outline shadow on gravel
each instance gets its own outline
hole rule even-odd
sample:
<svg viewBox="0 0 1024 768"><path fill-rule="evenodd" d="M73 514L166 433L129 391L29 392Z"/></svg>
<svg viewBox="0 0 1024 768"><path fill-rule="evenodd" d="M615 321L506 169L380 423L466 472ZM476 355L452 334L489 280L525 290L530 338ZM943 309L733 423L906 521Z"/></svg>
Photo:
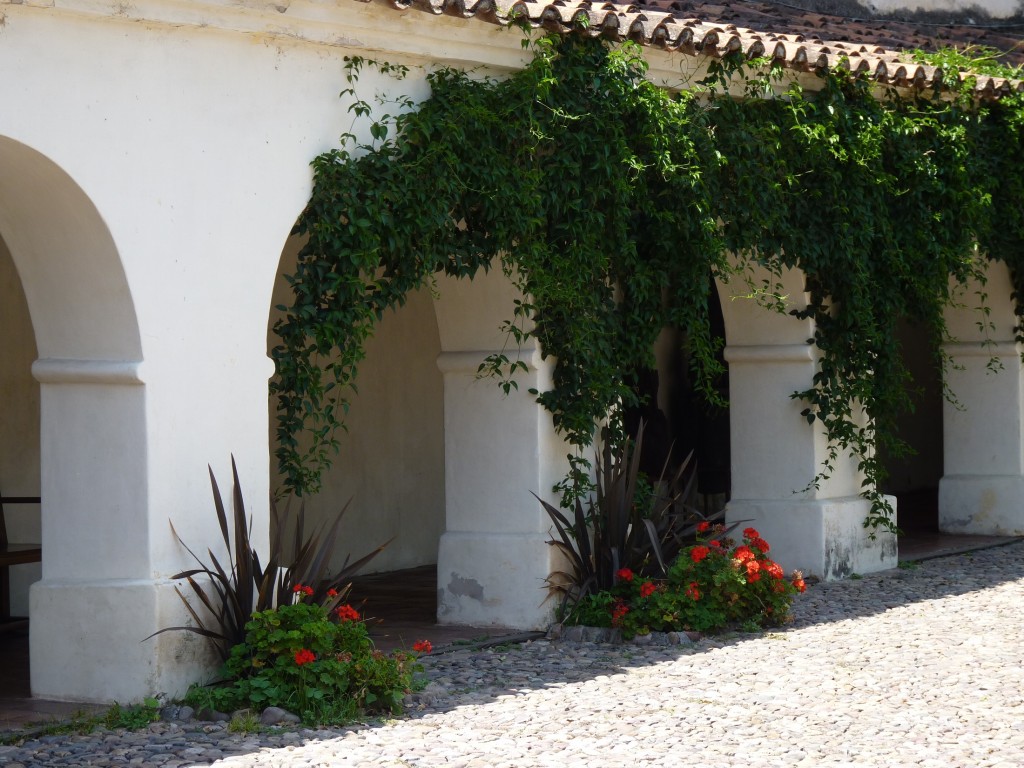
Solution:
<svg viewBox="0 0 1024 768"><path fill-rule="evenodd" d="M417 696L406 717L415 718L468 706L478 705L540 689L570 685L686 656L703 654L711 649L764 639L768 635L795 631L823 623L869 617L904 605L967 594L1024 578L1024 541L1016 540L995 547L902 564L899 568L844 580L813 585L794 601L793 623L761 633L736 633L706 638L691 645L660 646L626 643L620 645L539 640L525 643L503 643L487 648L463 649L429 658L431 684ZM344 729L348 731L375 727L369 724Z"/></svg>
<svg viewBox="0 0 1024 768"><path fill-rule="evenodd" d="M1024 578L1024 540L1002 546L909 564L896 569L847 580L813 585L794 602L794 622L766 633L726 635L706 638L694 644L660 646L626 643L621 645L548 641L544 639L517 642L523 635L489 642L491 647L464 647L431 655L425 661L430 682L425 689L413 695L404 718L417 719L549 688L558 688L690 656L699 657L712 649L765 640L774 634L798 631L818 624L868 617L908 604L963 595ZM150 744L166 744L166 752L180 752L191 744L214 741L226 760L259 755L259 765L288 764L297 746L339 739L338 749L342 752L344 735L379 728L382 722L370 722L337 729L300 731L288 736L286 731L271 731L258 734L216 737L186 727L171 733L147 734ZM42 754L0 749L0 766L13 761L38 765L94 765L108 757L109 746L69 750L66 744L41 759ZM187 765L209 765L202 758ZM131 759L122 749L121 757Z"/></svg>

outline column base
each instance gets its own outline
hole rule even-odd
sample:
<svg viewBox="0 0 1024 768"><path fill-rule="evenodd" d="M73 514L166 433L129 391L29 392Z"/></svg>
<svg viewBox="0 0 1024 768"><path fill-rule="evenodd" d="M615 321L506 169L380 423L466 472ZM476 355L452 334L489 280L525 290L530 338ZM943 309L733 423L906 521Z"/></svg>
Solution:
<svg viewBox="0 0 1024 768"><path fill-rule="evenodd" d="M968 534L1014 536L1024 535L1024 477L1017 475L964 475L943 477L939 486L939 528L941 532Z"/></svg>
<svg viewBox="0 0 1024 768"><path fill-rule="evenodd" d="M555 599L548 600L544 581L552 569L552 547L546 543L550 537L541 533L489 533L456 531L443 534L440 542L438 560L438 621L442 624L482 626L501 626L527 630L545 630L554 618Z"/></svg>
<svg viewBox="0 0 1024 768"><path fill-rule="evenodd" d="M808 501L778 501L734 500L727 505L726 519L728 523L740 522L737 533L747 526L755 527L772 547L770 555L788 572L797 569L826 580L840 579L855 573L867 573L895 568L898 562L896 536L880 529L872 541L863 525L871 504L860 497L843 498ZM890 501L895 509L895 498Z"/></svg>
<svg viewBox="0 0 1024 768"><path fill-rule="evenodd" d="M149 635L164 627L193 624L174 588L178 582L143 580L108 580L92 582L39 581L30 590L30 667L32 696L49 699L101 703L131 703L161 693L177 698L185 693L191 683L211 681L220 661L207 639L190 632L168 632L146 640Z"/></svg>

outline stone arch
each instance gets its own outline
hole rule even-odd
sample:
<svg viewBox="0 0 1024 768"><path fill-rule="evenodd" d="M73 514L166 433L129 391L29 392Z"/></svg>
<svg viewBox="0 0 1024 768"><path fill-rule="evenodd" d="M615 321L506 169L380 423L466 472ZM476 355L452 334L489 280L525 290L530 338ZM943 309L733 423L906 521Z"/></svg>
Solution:
<svg viewBox="0 0 1024 768"><path fill-rule="evenodd" d="M135 309L120 255L108 227L86 191L55 162L22 142L0 136L0 230L23 289L38 355L31 372L39 385L39 494L41 498L42 579L31 587L30 614L32 690L38 695L88 699L103 687L94 677L107 673L96 660L115 651L98 636L85 641L75 633L91 635L90 624L112 620L97 609L110 601L103 585L113 578L149 578L147 523L137 513L146 507L145 403L141 375L142 345ZM70 675L61 660L79 654L81 670Z"/></svg>
<svg viewBox="0 0 1024 768"><path fill-rule="evenodd" d="M338 431L339 451L331 467L323 473L321 491L304 498L306 516L316 524L332 518L347 503L340 546L330 566L339 569L350 554L354 560L390 539L390 545L363 569L362 573L403 570L436 563L438 541L444 526L444 435L442 378L435 361L441 349L429 286L409 293L403 305L385 313L365 345L366 356L359 366L356 391L348 394L351 406L345 418L345 429ZM304 239L291 235L284 246L275 284L267 333L268 350L278 343L272 327L281 313L275 307L289 303L291 293L285 275L291 273ZM276 444L276 398L271 397L269 406L271 446ZM281 481L272 449L270 473L272 489L280 489Z"/></svg>
<svg viewBox="0 0 1024 768"><path fill-rule="evenodd" d="M22 143L0 135L0 232L4 235L25 290L41 361L81 360L135 362L142 360L142 349L134 305L118 251L104 220L84 190L53 161Z"/></svg>

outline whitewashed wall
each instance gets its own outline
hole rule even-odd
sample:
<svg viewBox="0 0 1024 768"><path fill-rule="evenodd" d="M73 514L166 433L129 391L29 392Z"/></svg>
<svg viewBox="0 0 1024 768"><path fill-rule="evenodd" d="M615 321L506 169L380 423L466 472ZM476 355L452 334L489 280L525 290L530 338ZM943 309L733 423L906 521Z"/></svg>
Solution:
<svg viewBox="0 0 1024 768"><path fill-rule="evenodd" d="M140 641L185 616L168 577L189 563L167 521L200 550L218 541L205 467L211 464L226 487L233 452L261 545L268 529L269 457L267 323L283 247L311 189L310 161L353 126L343 99L343 56L356 54L413 66L401 84L364 69L361 94L426 96L423 63L448 63L496 74L524 63L519 33L475 21L397 12L381 4L290 2L63 0L58 4L0 1L0 230L25 292L38 358L31 368L39 386L39 461L44 559L41 579L30 589L32 686L39 696L128 702L156 692L177 693L212 669L200 642L179 634ZM439 549L439 610L445 621L541 626L551 610L541 607L543 578L550 566L546 520L528 491L544 491L563 474L565 449L552 433L549 417L523 391L506 399L474 376L477 361L505 344L494 332L515 292L499 280L474 286L442 285L434 339L424 299L385 322L365 371L381 403L403 402L406 416L422 408L423 442L380 449L381 460L427 453L420 478L436 470L438 380L427 363L437 356L443 381L446 522ZM776 542L794 530L807 534L779 553L827 575L887 565L892 551L861 547L856 477L846 471L794 510L791 492L814 474L821 458L821 437L802 427L787 396L811 377L814 356L791 348L807 337L806 329L762 339L774 324L741 312L728 318L733 390L733 491ZM650 52L652 80L676 87L695 76L694 58ZM414 352L430 392L394 389L392 351ZM431 477L431 526L417 551L396 550L396 564L426 558L426 542L437 536L438 485ZM530 348L521 388L550 386L550 363ZM29 349L22 319L0 329L4 344ZM401 438L401 411L392 423L378 413L373 424ZM1006 438L1016 460L1008 493L1019 485L1020 442ZM398 495L387 518L405 524ZM826 551L835 543L854 547L850 552ZM424 334L406 338L410 323Z"/></svg>
<svg viewBox="0 0 1024 768"><path fill-rule="evenodd" d="M309 161L352 124L341 99L343 49L263 40L191 26L177 29L48 8L5 5L0 64L0 228L16 264L32 315L40 361L33 367L41 386L42 580L32 588L32 685L37 694L62 698L130 701L155 692L179 693L208 666L202 647L186 635L167 635L142 643L154 630L182 621L183 611L167 577L189 563L170 533L168 521L201 550L218 542L206 468L211 463L223 484L229 485L228 457L235 454L259 540L267 533L268 453L266 327L282 246L310 191ZM424 93L421 71L397 88L418 97ZM362 79L369 95L386 86L370 72Z"/></svg>

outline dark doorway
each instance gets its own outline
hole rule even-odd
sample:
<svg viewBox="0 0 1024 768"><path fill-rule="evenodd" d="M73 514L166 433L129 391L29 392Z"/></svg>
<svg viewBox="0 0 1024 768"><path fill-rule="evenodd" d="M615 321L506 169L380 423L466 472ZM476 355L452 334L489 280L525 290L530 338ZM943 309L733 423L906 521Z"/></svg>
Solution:
<svg viewBox="0 0 1024 768"><path fill-rule="evenodd" d="M626 416L626 428L633 434L641 417L646 423L644 456L641 461L648 469L647 474L656 476L670 455L669 467L676 467L692 453L691 462L695 462L697 474L696 499L690 499L705 515L723 510L730 497L731 476L730 433L728 401L728 373L724 372L712 383L718 397L711 397L697 388L685 333L665 327L655 345L656 368L634 373L634 388L642 400L641 405ZM725 329L721 305L715 290L709 296L709 316L712 336L719 340L718 361L727 371L724 359ZM652 457L645 461L648 450Z"/></svg>
<svg viewBox="0 0 1024 768"><path fill-rule="evenodd" d="M881 456L889 475L883 487L884 492L897 498L897 525L907 534L938 532L938 486L943 473L943 394L941 374L935 358L932 341L927 330L904 320L899 324L898 337L903 351L904 361L913 379L911 395L914 407L912 411L902 415L898 424L898 434L914 452L904 457Z"/></svg>

